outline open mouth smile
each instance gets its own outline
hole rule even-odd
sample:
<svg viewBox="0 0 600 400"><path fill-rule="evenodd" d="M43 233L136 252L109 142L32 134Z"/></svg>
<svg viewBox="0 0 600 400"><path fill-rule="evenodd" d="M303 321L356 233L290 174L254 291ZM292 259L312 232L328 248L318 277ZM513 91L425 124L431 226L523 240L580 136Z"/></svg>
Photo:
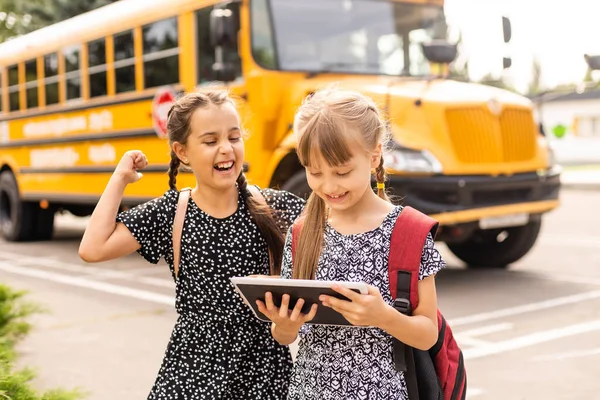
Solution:
<svg viewBox="0 0 600 400"><path fill-rule="evenodd" d="M349 192L344 192L344 193L333 195L329 195L327 194L325 195L328 201L334 203L343 201L346 197L348 193Z"/></svg>
<svg viewBox="0 0 600 400"><path fill-rule="evenodd" d="M231 161L227 161L214 164L213 168L218 172L224 174L231 172L235 163L234 162L234 161L229 160Z"/></svg>

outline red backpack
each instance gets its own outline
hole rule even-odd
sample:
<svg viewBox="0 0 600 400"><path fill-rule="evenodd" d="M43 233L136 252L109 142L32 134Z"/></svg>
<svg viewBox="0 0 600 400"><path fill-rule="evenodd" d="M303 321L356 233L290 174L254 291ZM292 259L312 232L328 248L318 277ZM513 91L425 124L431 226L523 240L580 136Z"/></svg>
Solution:
<svg viewBox="0 0 600 400"><path fill-rule="evenodd" d="M436 344L426 352L407 346L394 338L394 359L397 370L404 372L410 400L464 400L466 396L467 382L463 356L444 317L438 309L437 313L439 334ZM418 282L422 252L429 232L435 238L438 226L437 221L409 206L403 208L394 227L391 238L389 261L389 278L391 294L394 299L394 308L409 316L418 305ZM293 255L302 227L303 219L301 218L292 227L292 253Z"/></svg>

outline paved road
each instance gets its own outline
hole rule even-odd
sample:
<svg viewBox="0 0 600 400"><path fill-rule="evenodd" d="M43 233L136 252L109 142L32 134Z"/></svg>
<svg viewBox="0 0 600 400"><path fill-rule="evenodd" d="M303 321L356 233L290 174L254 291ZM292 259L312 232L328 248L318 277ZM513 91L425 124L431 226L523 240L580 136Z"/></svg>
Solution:
<svg viewBox="0 0 600 400"><path fill-rule="evenodd" d="M600 191L566 191L563 195L563 206L546 218L541 239L530 254L509 270L467 270L440 244L440 248L450 267L438 275L439 302L464 350L469 380L469 399L598 399L600 368L600 218L598 214ZM30 299L43 303L50 312L35 318L35 330L21 347L23 364L39 368L39 377L36 384L43 388L57 386L71 387L80 386L89 391L91 400L121 400L144 399L155 377L176 316L173 310L173 284L164 266L151 266L135 255L115 262L87 265L78 259L76 251L85 221L63 216L58 219L59 228L56 240L50 243L20 244L0 243L0 281L31 291Z"/></svg>

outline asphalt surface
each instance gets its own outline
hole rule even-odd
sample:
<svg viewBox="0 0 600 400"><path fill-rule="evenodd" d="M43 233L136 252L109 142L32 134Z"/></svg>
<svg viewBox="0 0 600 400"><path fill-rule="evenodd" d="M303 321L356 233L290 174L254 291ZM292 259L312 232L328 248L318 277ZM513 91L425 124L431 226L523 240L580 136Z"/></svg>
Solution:
<svg viewBox="0 0 600 400"><path fill-rule="evenodd" d="M468 399L600 399L600 219L598 215L600 191L565 190L562 196L562 206L545 218L540 239L531 253L507 270L468 270L440 244L439 248L449 265L437 278L439 303L464 351L469 381ZM21 346L21 365L35 368L39 372L35 383L39 388L64 387L80 387L88 392L91 400L124 400L145 399L158 371L176 316L173 310L173 283L164 263L153 267L136 254L117 261L91 265L78 260L77 249L86 221L66 215L58 217L56 238L52 242L19 244L0 242L0 281L29 291L28 299L42 304L48 311L33 318L34 330Z"/></svg>

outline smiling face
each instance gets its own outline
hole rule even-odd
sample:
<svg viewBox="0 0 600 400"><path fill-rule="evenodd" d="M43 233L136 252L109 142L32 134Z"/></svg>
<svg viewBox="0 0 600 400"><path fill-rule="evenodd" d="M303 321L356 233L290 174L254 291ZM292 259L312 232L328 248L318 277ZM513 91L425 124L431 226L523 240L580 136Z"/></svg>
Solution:
<svg viewBox="0 0 600 400"><path fill-rule="evenodd" d="M346 138L346 144L338 143L337 148L341 153L346 153L344 157L327 157L328 152L315 148L312 153L311 161L306 167L308 184L316 195L323 199L332 210L339 211L348 210L357 204L371 190L371 171L378 166L381 152L380 146L373 152L366 151L357 134L349 134L352 136Z"/></svg>
<svg viewBox="0 0 600 400"><path fill-rule="evenodd" d="M308 184L316 195L325 201L332 210L347 210L357 204L368 193L374 194L371 189L371 178L373 170L381 170L382 143L385 136L385 125L376 107L370 99L360 93L344 91L325 90L319 91L307 98L295 116L294 130L298 138L297 154L302 165L306 168Z"/></svg>
<svg viewBox="0 0 600 400"><path fill-rule="evenodd" d="M225 103L221 105L208 105L193 112L190 121L190 132L185 145L178 143L173 143L173 149L180 159L191 168L199 184L206 185L216 189L226 190L234 185L243 168L244 156L244 146L239 116L234 106L230 103Z"/></svg>

